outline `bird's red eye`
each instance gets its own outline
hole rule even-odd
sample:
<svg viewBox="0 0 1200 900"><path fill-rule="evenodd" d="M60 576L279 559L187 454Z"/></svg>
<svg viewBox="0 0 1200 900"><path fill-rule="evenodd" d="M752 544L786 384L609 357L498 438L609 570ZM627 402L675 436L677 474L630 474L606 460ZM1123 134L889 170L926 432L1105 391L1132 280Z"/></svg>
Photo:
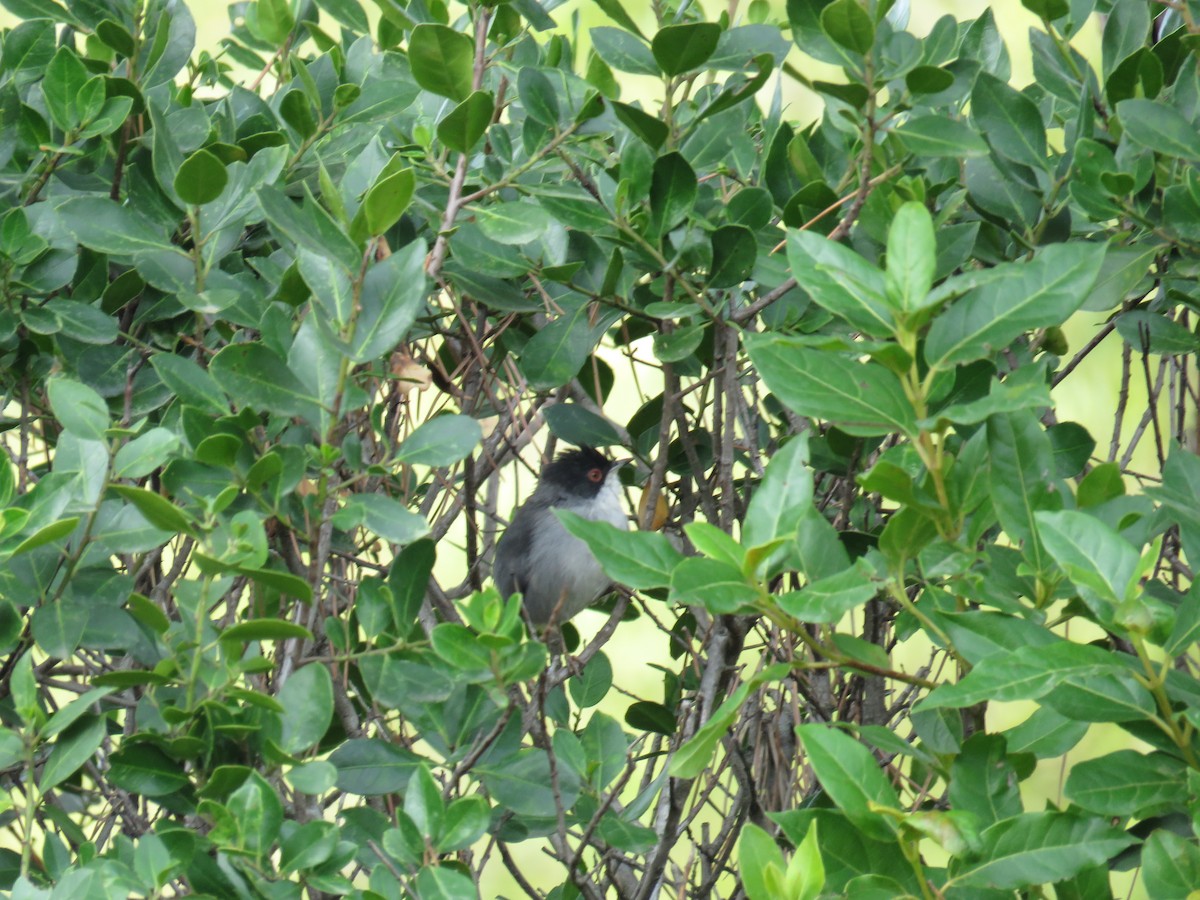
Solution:
<svg viewBox="0 0 1200 900"><path fill-rule="evenodd" d="M604 474L603 470L597 467L598 468L593 468L588 472L587 476L590 481L594 483L600 483L604 478Z"/></svg>

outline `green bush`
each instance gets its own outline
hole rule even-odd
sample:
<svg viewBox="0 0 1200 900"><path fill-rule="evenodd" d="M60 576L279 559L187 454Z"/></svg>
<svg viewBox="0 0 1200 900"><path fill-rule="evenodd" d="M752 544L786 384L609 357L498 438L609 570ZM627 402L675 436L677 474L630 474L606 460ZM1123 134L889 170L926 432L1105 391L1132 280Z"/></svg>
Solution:
<svg viewBox="0 0 1200 900"><path fill-rule="evenodd" d="M178 0L0 0L20 21L0 34L0 360L6 457L0 463L0 768L9 787L0 884L18 898L229 897L469 898L501 891L551 897L949 898L1112 896L1112 873L1134 869L1147 897L1180 899L1200 885L1199 599L1190 586L1200 550L1200 460L1194 454L1200 206L1200 29L1191 0L1023 0L1044 24L1029 34L1035 82L1018 90L992 13L911 34L904 2L789 0L785 14L761 0L706 13L695 3L598 0L583 13L545 1L273 0L235 3L221 48L196 49L193 17ZM662 532L567 520L624 590L588 641L567 627L568 660L528 632L517 605L484 585L518 460L562 441L624 449L642 526L665 513ZM1056 419L1052 389L1098 349L1119 345L1119 395L1095 394L1112 436ZM1081 309L1105 324L1072 355L1062 326ZM798 123L784 101L802 84L823 104L818 121ZM1098 71L1070 43L1099 20L1104 33ZM1063 773L1051 797L1020 789L1039 768ZM629 682L649 640L661 683ZM1123 749L1088 747L1092 724L1107 723ZM836 84L807 77L811 58L841 70Z"/></svg>

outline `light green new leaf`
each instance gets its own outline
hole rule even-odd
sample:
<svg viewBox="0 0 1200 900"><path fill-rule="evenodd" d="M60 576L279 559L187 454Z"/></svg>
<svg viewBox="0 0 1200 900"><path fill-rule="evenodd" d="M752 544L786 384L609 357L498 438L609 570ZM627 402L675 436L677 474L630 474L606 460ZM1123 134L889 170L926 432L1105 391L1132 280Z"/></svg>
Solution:
<svg viewBox="0 0 1200 900"><path fill-rule="evenodd" d="M937 243L932 218L923 203L911 201L902 205L893 218L887 239L886 297L898 310L911 314L927 305L935 274L937 262Z"/></svg>
<svg viewBox="0 0 1200 900"><path fill-rule="evenodd" d="M738 866L746 896L751 900L779 900L780 896L776 882L783 882L785 865L782 853L773 837L760 827L750 822L744 826L738 839ZM774 879L769 873L774 872Z"/></svg>

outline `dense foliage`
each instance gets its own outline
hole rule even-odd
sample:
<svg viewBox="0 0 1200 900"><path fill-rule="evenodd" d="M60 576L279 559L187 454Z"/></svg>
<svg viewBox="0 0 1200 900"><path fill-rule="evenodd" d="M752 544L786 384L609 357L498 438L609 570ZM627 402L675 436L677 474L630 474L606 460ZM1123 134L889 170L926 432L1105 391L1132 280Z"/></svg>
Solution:
<svg viewBox="0 0 1200 900"><path fill-rule="evenodd" d="M1200 207L1200 29L1191 0L1023 0L1043 21L1029 36L1036 81L1018 90L992 13L910 34L904 1L852 0L699 4L594 0L592 28L551 0L375 0L235 2L221 48L195 48L195 23L181 0L0 0L20 21L0 34L0 350L5 451L0 467L0 768L8 788L0 881L17 898L230 897L471 898L482 892L561 897L935 898L1105 897L1134 870L1147 897L1182 898L1200 883L1200 604L1189 567L1200 557L1200 459L1194 454ZM551 652L487 583L491 554L518 479L559 441L632 452L629 494L641 531L568 519L623 589L589 641L565 628L572 659ZM1051 390L1099 348L1119 348L1120 394L1094 398L1113 415L1111 436L1056 419ZM649 689L627 682L633 632L652 635L661 680ZM1061 326L1081 309L1102 327L1072 355ZM821 99L820 119L801 123L785 101L803 87ZM1104 33L1096 65L1071 46L1085 27ZM1123 739L1111 753L1088 742L1097 722ZM1021 785L1044 771L1061 773L1047 797ZM837 66L837 81L812 80L810 59Z"/></svg>

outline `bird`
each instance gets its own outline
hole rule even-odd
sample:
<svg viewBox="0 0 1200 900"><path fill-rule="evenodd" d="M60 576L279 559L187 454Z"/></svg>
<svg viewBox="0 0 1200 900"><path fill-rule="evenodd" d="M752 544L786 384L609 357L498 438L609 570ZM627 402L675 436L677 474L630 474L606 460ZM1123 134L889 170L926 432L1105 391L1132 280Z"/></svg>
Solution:
<svg viewBox="0 0 1200 900"><path fill-rule="evenodd" d="M618 472L624 461L613 460L591 447L584 446L561 453L542 469L535 491L519 506L497 544L493 568L493 581L505 599L519 592L528 618L540 629L552 623L561 624L595 602L611 588L612 584L586 543L568 532L552 510L567 510L589 520L606 522L628 531L628 521L621 502Z"/></svg>

